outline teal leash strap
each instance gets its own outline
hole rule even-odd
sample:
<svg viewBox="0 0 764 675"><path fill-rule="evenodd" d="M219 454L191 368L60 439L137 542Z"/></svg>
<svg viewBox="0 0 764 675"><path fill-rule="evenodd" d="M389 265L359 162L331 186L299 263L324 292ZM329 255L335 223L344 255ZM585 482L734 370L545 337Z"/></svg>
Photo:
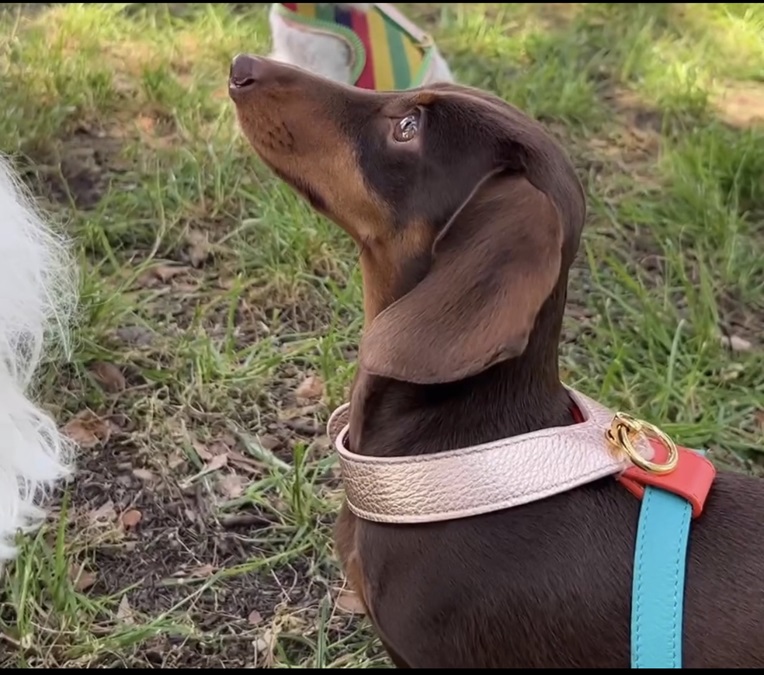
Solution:
<svg viewBox="0 0 764 675"><path fill-rule="evenodd" d="M692 509L691 504L680 496L648 485L644 492L638 526L634 565L632 597L631 668L682 668L683 608L686 560Z"/></svg>

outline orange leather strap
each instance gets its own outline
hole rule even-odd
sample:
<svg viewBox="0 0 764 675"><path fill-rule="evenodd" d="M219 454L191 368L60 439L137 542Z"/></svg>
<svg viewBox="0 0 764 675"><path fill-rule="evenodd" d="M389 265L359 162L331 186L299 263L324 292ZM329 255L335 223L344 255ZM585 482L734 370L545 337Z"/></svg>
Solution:
<svg viewBox="0 0 764 675"><path fill-rule="evenodd" d="M679 458L677 466L672 472L665 474L655 474L633 466L622 473L618 479L621 484L640 500L644 497L645 486L652 486L675 494L685 499L691 504L693 519L700 516L716 475L716 470L713 464L699 452L678 446ZM651 439L651 445L656 453L652 461L661 463L667 460L667 450L660 442Z"/></svg>

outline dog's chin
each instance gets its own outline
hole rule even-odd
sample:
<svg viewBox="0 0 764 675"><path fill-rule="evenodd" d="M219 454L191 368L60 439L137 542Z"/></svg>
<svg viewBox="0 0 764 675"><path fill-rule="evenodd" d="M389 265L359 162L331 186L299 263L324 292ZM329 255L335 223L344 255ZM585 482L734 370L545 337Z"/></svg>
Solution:
<svg viewBox="0 0 764 675"><path fill-rule="evenodd" d="M314 189L306 183L292 180L281 179L286 182L309 203L312 208L325 216L328 212L326 203L322 196Z"/></svg>
<svg viewBox="0 0 764 675"><path fill-rule="evenodd" d="M305 181L280 168L261 156L262 161L271 169L276 176L289 186L310 204L311 207L322 214L327 215L327 205L324 199L318 191Z"/></svg>
<svg viewBox="0 0 764 675"><path fill-rule="evenodd" d="M245 134L253 150L258 157L275 175L309 203L312 208L323 215L329 215L326 201L317 189L304 180L297 177L290 171L283 168L277 158L278 153L274 153L271 141L263 142L257 134Z"/></svg>

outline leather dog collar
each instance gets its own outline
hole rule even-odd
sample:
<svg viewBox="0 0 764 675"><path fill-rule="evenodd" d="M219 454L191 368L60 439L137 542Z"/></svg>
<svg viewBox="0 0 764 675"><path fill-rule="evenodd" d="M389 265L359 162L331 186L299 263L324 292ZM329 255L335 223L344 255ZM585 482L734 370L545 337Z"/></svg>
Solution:
<svg viewBox="0 0 764 675"><path fill-rule="evenodd" d="M348 430L348 404L336 409L328 423L328 433L339 455L348 506L356 516L372 521L397 524L441 521L482 514L539 500L609 475L618 474L618 481L642 501L635 549L632 596L631 668L682 668L683 611L686 559L691 520L700 516L717 472L701 451L680 448L656 427L622 414L616 414L580 393L568 388L569 394L578 407L577 424L534 432L529 434L434 455L407 457L365 457L350 452L345 446ZM614 448L627 451L620 455Z"/></svg>
<svg viewBox="0 0 764 675"><path fill-rule="evenodd" d="M369 457L353 453L346 448L349 405L344 405L335 410L328 423L328 434L339 456L344 486L349 508L358 517L377 522L407 524L441 521L483 514L532 502L560 493L610 475L619 474L632 465L628 458L616 456L606 437L615 415L612 411L575 390L567 389L581 413L582 421L571 426L551 428L492 442L431 455L402 457ZM634 442L636 452L645 460L653 459L654 448L643 435Z"/></svg>

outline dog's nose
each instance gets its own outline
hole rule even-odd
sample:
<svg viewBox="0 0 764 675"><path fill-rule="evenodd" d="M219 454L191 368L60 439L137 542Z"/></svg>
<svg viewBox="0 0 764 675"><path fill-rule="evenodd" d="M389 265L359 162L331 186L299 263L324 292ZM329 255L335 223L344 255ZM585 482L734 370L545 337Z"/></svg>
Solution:
<svg viewBox="0 0 764 675"><path fill-rule="evenodd" d="M238 54L232 61L229 74L229 92L232 98L236 99L238 95L244 94L252 90L261 79L265 64L262 59L246 54Z"/></svg>

